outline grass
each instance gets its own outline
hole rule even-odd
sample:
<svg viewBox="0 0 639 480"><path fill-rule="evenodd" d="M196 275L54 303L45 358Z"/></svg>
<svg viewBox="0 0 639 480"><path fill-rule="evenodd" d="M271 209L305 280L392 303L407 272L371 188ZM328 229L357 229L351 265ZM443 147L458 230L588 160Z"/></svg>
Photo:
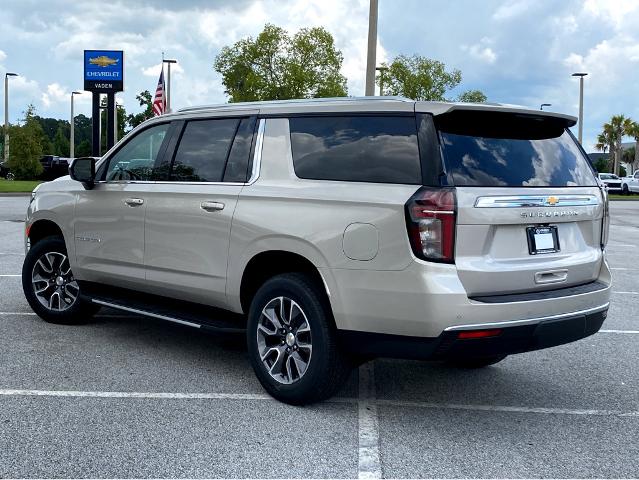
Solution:
<svg viewBox="0 0 639 480"><path fill-rule="evenodd" d="M609 194L609 199L612 200L621 200L630 201L635 200L635 201L639 200L639 195L631 194L627 195L615 194Z"/></svg>
<svg viewBox="0 0 639 480"><path fill-rule="evenodd" d="M43 182L40 180L11 180L0 179L0 193L7 193L24 192L29 193L39 184Z"/></svg>

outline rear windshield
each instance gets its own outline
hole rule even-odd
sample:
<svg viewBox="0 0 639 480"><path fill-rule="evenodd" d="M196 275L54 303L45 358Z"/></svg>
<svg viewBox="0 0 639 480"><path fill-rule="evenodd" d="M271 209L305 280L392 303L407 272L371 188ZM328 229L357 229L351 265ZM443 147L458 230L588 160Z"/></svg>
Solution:
<svg viewBox="0 0 639 480"><path fill-rule="evenodd" d="M554 187L593 186L597 184L592 169L572 136L568 133L564 119L499 113L468 112L445 115L436 120L446 168L450 182L457 186L524 187Z"/></svg>

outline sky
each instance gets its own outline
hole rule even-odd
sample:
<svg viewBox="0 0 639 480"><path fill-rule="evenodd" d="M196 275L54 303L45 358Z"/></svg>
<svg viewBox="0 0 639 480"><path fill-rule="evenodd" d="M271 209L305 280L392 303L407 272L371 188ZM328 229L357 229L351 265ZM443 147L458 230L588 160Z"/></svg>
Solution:
<svg viewBox="0 0 639 480"><path fill-rule="evenodd" d="M162 53L180 62L172 68L172 109L193 105L222 103L227 100L219 75L213 69L213 61L221 48L248 36L257 36L267 22L283 27L292 33L304 27L323 26L331 33L344 56L342 72L348 79L348 95L364 95L369 0L130 0L124 1L0 0L0 76L9 71L21 75L10 79L10 123L21 119L28 103L34 103L39 116L69 118L70 92L83 87L82 57L85 49L125 50L125 90L117 96L129 113L141 111L135 97L141 90L156 90ZM578 115L579 82L570 73L586 71L584 102L584 147L592 152L601 126L615 113L639 119L639 0L379 0L377 64L401 54L416 54L435 59L462 71L462 83L450 96L468 89L481 89L491 101L539 107L541 103L551 103L549 110ZM75 97L75 111L90 116L90 93ZM4 95L0 99L3 111Z"/></svg>

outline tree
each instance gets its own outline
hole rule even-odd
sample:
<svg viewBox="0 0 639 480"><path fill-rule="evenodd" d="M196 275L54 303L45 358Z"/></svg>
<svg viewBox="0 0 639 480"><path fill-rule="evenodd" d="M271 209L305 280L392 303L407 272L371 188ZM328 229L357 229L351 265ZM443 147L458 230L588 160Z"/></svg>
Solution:
<svg viewBox="0 0 639 480"><path fill-rule="evenodd" d="M39 160L43 153L42 144L42 139L47 138L40 124L35 117L35 109L33 105L29 105L26 112L23 125L10 126L10 157L8 161L10 170L15 174L17 179L32 179L37 177L42 171L42 167Z"/></svg>
<svg viewBox="0 0 639 480"><path fill-rule="evenodd" d="M77 158L82 157L91 156L92 154L92 149L91 142L87 139L83 139L76 147L74 153Z"/></svg>
<svg viewBox="0 0 639 480"><path fill-rule="evenodd" d="M267 23L264 29L255 39L248 37L222 49L215 59L214 69L222 75L222 81L230 102L347 96L346 78L340 73L344 55L335 47L332 35L322 27L303 28L292 37L283 29Z"/></svg>
<svg viewBox="0 0 639 480"><path fill-rule="evenodd" d="M609 150L610 154L609 161L609 171L618 175L622 151L622 139L625 133L625 128L630 121L622 114L620 115L614 115L609 122L604 124L602 128L602 132L598 135L597 140L596 149L604 151Z"/></svg>
<svg viewBox="0 0 639 480"><path fill-rule="evenodd" d="M631 166L632 171L639 169L639 123L631 120L627 119L624 127L626 135L630 136L635 140L635 144L632 159L628 162Z"/></svg>
<svg viewBox="0 0 639 480"><path fill-rule="evenodd" d="M379 86L382 82L382 94L387 95L397 95L407 97L415 100L448 101L445 97L448 91L459 85L462 79L462 74L457 68L450 71L446 70L446 65L442 62L417 55L410 56L399 55L389 64L382 64L383 69L377 76L376 81ZM486 102L486 97L480 90L471 90L463 93L458 97L458 101L471 102Z"/></svg>
<svg viewBox="0 0 639 480"><path fill-rule="evenodd" d="M143 111L137 114L129 114L127 117L127 121L131 128L135 128L146 120L151 118L154 116L152 106L153 106L153 102L151 94L148 90L146 90L135 96L141 107L145 107Z"/></svg>
<svg viewBox="0 0 639 480"><path fill-rule="evenodd" d="M55 135L53 142L53 150L54 154L60 156L64 157L68 157L70 153L70 144L68 139L64 133L62 128L58 126L58 129Z"/></svg>
<svg viewBox="0 0 639 480"><path fill-rule="evenodd" d="M475 103L483 103L487 101L487 98L485 94L479 90L469 90L464 92L458 96L457 100L458 102Z"/></svg>

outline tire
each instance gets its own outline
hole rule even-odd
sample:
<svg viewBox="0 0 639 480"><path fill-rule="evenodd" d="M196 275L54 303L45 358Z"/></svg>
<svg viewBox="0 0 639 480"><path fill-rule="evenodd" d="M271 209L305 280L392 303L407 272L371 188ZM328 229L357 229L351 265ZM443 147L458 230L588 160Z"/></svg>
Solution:
<svg viewBox="0 0 639 480"><path fill-rule="evenodd" d="M351 369L351 365L347 357L339 350L330 307L322 289L307 274L291 273L276 276L265 282L255 295L251 304L247 325L247 346L251 364L259 381L269 394L280 401L294 405L304 405L327 399L335 393L343 383Z"/></svg>
<svg viewBox="0 0 639 480"><path fill-rule="evenodd" d="M498 355L494 356L477 358L466 358L450 360L446 362L449 365L457 368L472 369L482 368L488 366L493 365L505 359L508 355Z"/></svg>
<svg viewBox="0 0 639 480"><path fill-rule="evenodd" d="M13 181L15 179L15 175L13 173L9 172L6 176L6 180L11 181Z"/></svg>
<svg viewBox="0 0 639 480"><path fill-rule="evenodd" d="M622 185L622 194L625 195L629 195L629 193L630 193L627 185Z"/></svg>
<svg viewBox="0 0 639 480"><path fill-rule="evenodd" d="M22 283L25 296L30 306L39 317L50 323L71 325L85 323L98 311L100 307L81 298L80 289L71 272L64 240L56 235L42 239L27 252L22 271Z"/></svg>

